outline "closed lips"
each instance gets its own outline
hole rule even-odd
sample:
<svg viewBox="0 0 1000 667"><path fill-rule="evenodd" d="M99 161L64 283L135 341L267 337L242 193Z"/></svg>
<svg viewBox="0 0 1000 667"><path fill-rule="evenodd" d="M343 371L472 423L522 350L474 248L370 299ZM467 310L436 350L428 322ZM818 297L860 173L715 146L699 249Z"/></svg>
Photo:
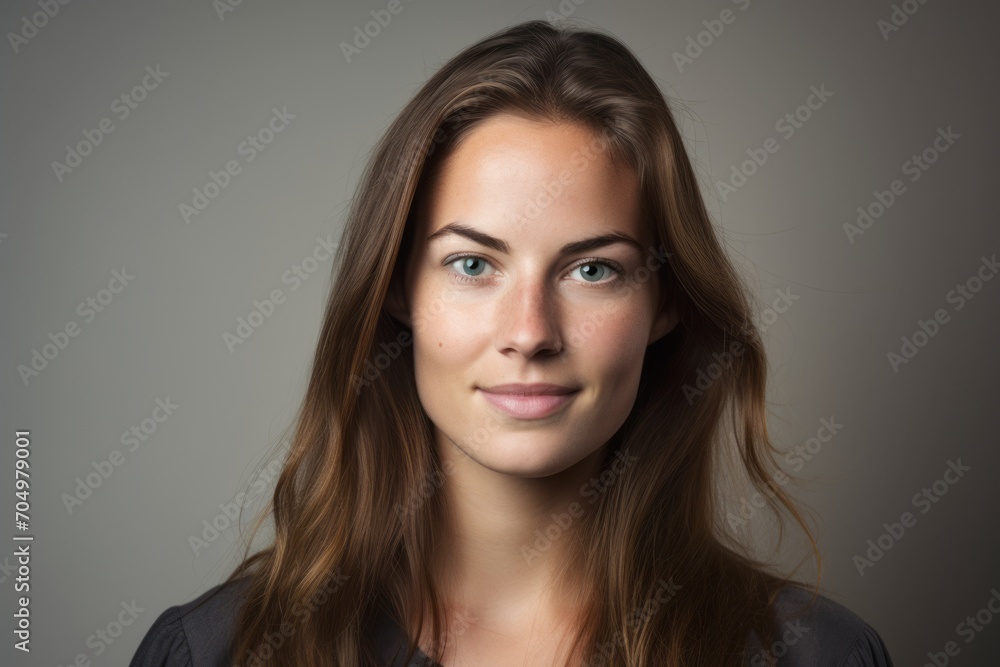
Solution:
<svg viewBox="0 0 1000 667"><path fill-rule="evenodd" d="M490 393L499 394L528 396L535 395L562 395L575 392L577 389L560 385L548 384L507 384L488 387L481 387L482 390Z"/></svg>

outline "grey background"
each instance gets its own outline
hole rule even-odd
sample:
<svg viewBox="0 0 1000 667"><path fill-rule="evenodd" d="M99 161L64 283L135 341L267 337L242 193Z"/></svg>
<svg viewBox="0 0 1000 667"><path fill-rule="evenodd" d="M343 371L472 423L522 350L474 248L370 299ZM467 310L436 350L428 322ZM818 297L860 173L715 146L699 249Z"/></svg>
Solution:
<svg viewBox="0 0 1000 667"><path fill-rule="evenodd" d="M12 649L13 576L0 572L5 639L0 662L12 665L65 665L82 652L96 664L125 665L158 613L215 585L239 556L234 525L196 554L188 542L254 479L301 400L333 265L328 259L294 292L281 276L312 253L319 237L336 240L367 153L404 103L445 59L494 30L531 18L567 19L608 29L633 49L669 95L697 165L713 218L765 308L782 289L800 297L765 331L772 362L770 393L773 438L785 450L813 437L825 416L845 425L799 472L811 482L793 491L817 516L825 589L880 630L897 664L922 664L952 640L962 649L951 665L986 665L1000 657L1000 618L966 642L955 626L984 607L1000 581L997 521L997 321L1000 280L992 280L959 311L945 297L1000 248L996 209L998 8L990 3L928 2L885 40L876 24L893 13L892 2L750 2L746 8L724 1L539 3L402 0L402 9L349 64L339 47L388 3L245 0L222 16L205 0L196 2L71 2L15 52L7 37L0 50L3 155L0 272L2 280L3 531L13 536L13 431L31 429L32 653ZM865 234L849 244L843 227L898 177L908 188ZM894 373L886 357L941 307L952 317L910 362ZM917 522L862 577L851 559L908 510ZM106 116L116 128L60 183L51 165ZM231 354L222 337L277 287L287 300ZM233 158L243 169L188 225L177 209ZM714 186L772 136L781 148L724 202ZM81 332L27 385L16 370L72 320ZM125 461L71 514L62 499L116 448ZM961 136L915 183L900 171L904 162L931 145L939 126ZM179 406L135 452L126 452L118 438L167 398ZM296 116L251 163L236 151L242 140L266 126L275 106ZM136 278L89 324L75 310L123 268ZM971 469L924 515L910 501L958 459ZM681 72L672 57L728 7L736 18ZM788 140L775 130L775 121L805 103L814 84L834 93ZM110 106L157 64L169 75L122 121ZM87 640L132 601L144 610L99 657ZM16 32L40 6L19 0L2 3L2 32Z"/></svg>

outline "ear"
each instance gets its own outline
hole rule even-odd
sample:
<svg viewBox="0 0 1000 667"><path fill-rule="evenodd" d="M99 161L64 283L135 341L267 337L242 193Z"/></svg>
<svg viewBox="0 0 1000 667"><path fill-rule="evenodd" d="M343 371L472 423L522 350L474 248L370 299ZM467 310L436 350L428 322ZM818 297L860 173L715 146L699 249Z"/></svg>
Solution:
<svg viewBox="0 0 1000 667"><path fill-rule="evenodd" d="M403 284L398 275L394 275L390 283L383 307L390 316L404 324L408 327L412 328L412 324L408 306L403 288Z"/></svg>
<svg viewBox="0 0 1000 667"><path fill-rule="evenodd" d="M660 300L660 309L651 327L649 339L647 345L651 344L673 330L679 321L679 317L675 303L669 299L669 294L663 293Z"/></svg>

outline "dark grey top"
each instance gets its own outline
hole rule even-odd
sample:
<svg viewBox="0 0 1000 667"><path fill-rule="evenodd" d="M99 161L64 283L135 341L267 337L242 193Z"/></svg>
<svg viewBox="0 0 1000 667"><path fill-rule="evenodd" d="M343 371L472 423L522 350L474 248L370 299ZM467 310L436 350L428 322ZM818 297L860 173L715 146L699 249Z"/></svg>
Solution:
<svg viewBox="0 0 1000 667"><path fill-rule="evenodd" d="M756 634L751 634L748 644L748 667L775 665L782 667L894 667L887 649L878 632L848 608L822 595L805 613L795 611L807 603L811 594L794 588L785 588L778 599L778 631L772 646L762 648ZM225 651L227 642L245 584L243 580L224 585L217 585L197 598L181 605L169 607L158 616L138 647L129 667L230 667ZM406 634L390 615L380 617L376 630L376 643L386 667L441 667L418 649L415 659L404 666L402 650L394 661L393 655L397 648L405 648ZM206 598L210 598L206 603L193 609Z"/></svg>

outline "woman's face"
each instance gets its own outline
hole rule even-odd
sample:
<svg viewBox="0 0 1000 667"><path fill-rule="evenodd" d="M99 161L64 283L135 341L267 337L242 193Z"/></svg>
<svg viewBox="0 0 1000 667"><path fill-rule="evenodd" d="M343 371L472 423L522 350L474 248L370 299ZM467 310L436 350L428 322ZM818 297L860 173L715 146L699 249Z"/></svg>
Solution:
<svg viewBox="0 0 1000 667"><path fill-rule="evenodd" d="M633 169L616 167L593 133L581 125L544 123L502 113L480 123L448 157L417 212L413 246L405 269L404 305L390 297L390 312L412 327L415 380L420 399L436 429L438 444L452 444L479 464L493 471L524 477L552 476L594 453L618 430L634 405L645 348L675 326L676 310L659 308L659 245L640 217L638 179ZM490 388L513 383L546 383L564 388L531 397L491 392Z"/></svg>

